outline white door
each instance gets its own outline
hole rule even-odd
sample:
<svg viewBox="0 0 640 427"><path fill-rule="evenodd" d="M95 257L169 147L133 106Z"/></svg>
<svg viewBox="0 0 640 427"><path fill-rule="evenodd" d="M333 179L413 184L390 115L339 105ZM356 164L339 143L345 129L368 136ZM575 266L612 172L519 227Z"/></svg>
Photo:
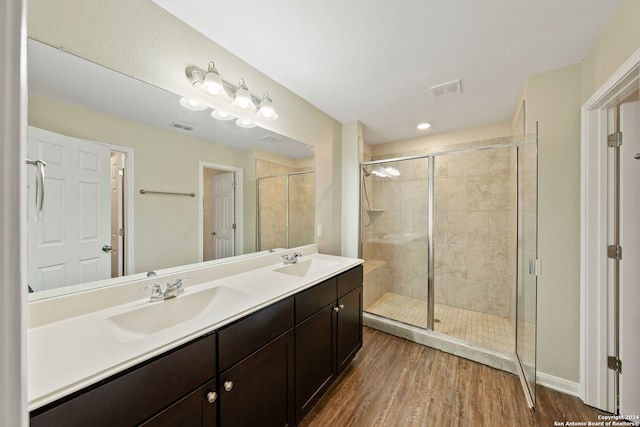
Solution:
<svg viewBox="0 0 640 427"><path fill-rule="evenodd" d="M620 413L626 415L640 415L640 334L637 329L640 324L640 166L640 102L625 103L620 106L620 129L622 133L621 158L621 174L620 241L622 249L620 289L620 358L622 365L620 388Z"/></svg>
<svg viewBox="0 0 640 427"><path fill-rule="evenodd" d="M233 172L214 175L214 259L226 258L234 255L235 229L234 207L235 205L235 188L234 180L235 176Z"/></svg>
<svg viewBox="0 0 640 427"><path fill-rule="evenodd" d="M28 141L29 158L42 160L46 163L44 189L44 209L41 221L35 220L34 207L34 168L29 168L28 191L28 282L35 291L110 278L110 254L102 249L110 244L110 148L97 143L66 136L29 126Z"/></svg>

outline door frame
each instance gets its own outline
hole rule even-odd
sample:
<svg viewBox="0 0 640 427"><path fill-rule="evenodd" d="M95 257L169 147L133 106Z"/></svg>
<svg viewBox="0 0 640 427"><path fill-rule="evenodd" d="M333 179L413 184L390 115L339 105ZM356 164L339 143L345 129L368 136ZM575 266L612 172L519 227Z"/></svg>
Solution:
<svg viewBox="0 0 640 427"><path fill-rule="evenodd" d="M239 255L244 253L243 218L244 218L243 193L243 169L235 167L208 162L199 161L198 170L199 189L198 208L198 214L199 258L199 262L203 262L204 256L204 242L202 237L204 232L204 227L203 223L204 219L203 213L204 203L204 185L203 172L205 168L221 170L234 173L235 181L236 182L234 207L235 215L236 230L235 234L234 255Z"/></svg>
<svg viewBox="0 0 640 427"><path fill-rule="evenodd" d="M607 229L608 208L607 201L607 142L609 109L624 99L640 85L640 49L637 49L581 107L581 221L580 288L581 292L580 335L580 397L586 404L615 413L615 406L613 388L613 371L607 368L607 358L612 337L612 322L610 308L611 295L608 288Z"/></svg>
<svg viewBox="0 0 640 427"><path fill-rule="evenodd" d="M124 194L124 210L123 215L125 223L125 234L124 238L125 252L125 268L123 274L128 275L135 273L134 257L135 251L134 245L135 239L134 227L135 223L134 218L134 179L135 175L134 170L134 148L106 143L102 143L109 147L112 152L116 152L123 153L125 158L124 161L125 176L123 188Z"/></svg>

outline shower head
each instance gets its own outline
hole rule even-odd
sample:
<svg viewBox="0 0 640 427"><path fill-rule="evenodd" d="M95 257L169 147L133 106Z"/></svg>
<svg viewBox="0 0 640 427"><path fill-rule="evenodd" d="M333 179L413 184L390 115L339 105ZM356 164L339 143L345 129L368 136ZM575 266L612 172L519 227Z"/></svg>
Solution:
<svg viewBox="0 0 640 427"><path fill-rule="evenodd" d="M363 173L366 178L372 175L383 178L395 178L400 176L400 171L396 167L390 166L386 166L376 165L370 170L366 169L368 165L362 167Z"/></svg>

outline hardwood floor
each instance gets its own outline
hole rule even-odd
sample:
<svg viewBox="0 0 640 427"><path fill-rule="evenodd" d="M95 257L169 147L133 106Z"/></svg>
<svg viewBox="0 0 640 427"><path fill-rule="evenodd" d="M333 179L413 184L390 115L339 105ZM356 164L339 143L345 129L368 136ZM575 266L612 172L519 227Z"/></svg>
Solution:
<svg viewBox="0 0 640 427"><path fill-rule="evenodd" d="M300 426L341 426L399 426L554 426L554 422L579 421L598 421L597 415L606 413L584 405L579 399L539 386L537 390L537 408L532 412L527 406L519 380L516 376L372 329L364 327L364 346L348 368L300 424Z"/></svg>

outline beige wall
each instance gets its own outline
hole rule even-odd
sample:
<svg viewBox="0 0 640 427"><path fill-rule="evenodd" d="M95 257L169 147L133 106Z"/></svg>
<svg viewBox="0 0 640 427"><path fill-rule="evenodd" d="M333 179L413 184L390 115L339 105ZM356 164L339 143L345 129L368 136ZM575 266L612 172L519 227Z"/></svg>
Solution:
<svg viewBox="0 0 640 427"><path fill-rule="evenodd" d="M543 267L539 282L538 317L538 370L571 381L579 382L580 336L579 312L580 308L579 268L580 246L580 108L634 52L640 49L640 2L633 0L623 0L619 9L584 59L583 63L529 77L525 88L527 131L532 132L536 121L540 122L539 187L539 249Z"/></svg>
<svg viewBox="0 0 640 427"><path fill-rule="evenodd" d="M226 165L243 169L245 219L244 252L253 252L255 247L255 156L251 153L173 132L37 97L30 97L28 116L29 125L74 137L134 148L134 177L135 273L197 262L201 237L199 233L198 198L180 198L139 194L139 189L198 193L199 182L198 167L200 161Z"/></svg>
<svg viewBox="0 0 640 427"><path fill-rule="evenodd" d="M580 239L580 98L581 68L579 64L531 76L527 80L525 89L527 134L535 133L536 122L539 122L538 222L539 226L539 257L542 261L542 274L538 280L538 371L576 382L579 380L579 331L580 289L579 285Z"/></svg>
<svg viewBox="0 0 640 427"><path fill-rule="evenodd" d="M582 68L581 102L585 102L632 54L640 48L640 1L634 0L623 0L619 8L583 61Z"/></svg>
<svg viewBox="0 0 640 427"><path fill-rule="evenodd" d="M204 68L212 59L226 80L236 81L243 76L254 93L261 93L268 90L278 111L279 119L275 121L254 120L258 125L315 147L316 177L316 222L325 224L325 235L317 241L321 252L340 253L341 161L341 125L329 116L174 17L150 1L106 0L29 0L28 5L27 27L29 36L56 47L62 47L67 51L181 95L191 95L205 101L201 94L189 85L184 73L187 66L194 65Z"/></svg>

